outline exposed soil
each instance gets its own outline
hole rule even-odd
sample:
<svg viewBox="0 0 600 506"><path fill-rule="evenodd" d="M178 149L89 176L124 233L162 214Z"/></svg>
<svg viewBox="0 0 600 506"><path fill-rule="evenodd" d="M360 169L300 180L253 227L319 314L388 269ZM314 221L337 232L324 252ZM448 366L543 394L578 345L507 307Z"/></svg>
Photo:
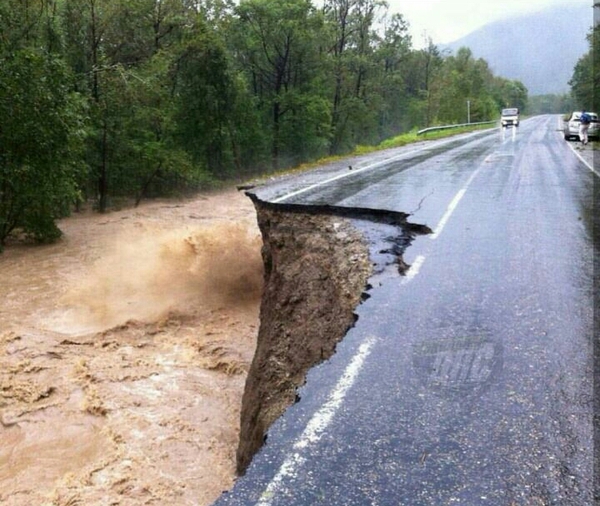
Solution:
<svg viewBox="0 0 600 506"><path fill-rule="evenodd" d="M264 275L255 210L250 199L233 190L180 203L160 202L104 215L84 213L62 221L63 241L47 246L10 245L0 259L0 501L7 506L146 505L209 505L234 482L236 466L242 472L261 442L268 427L295 399L295 389L303 383L307 369L330 356L355 319L353 311L359 301L370 269L367 248L357 231L342 217L260 210L259 221L266 242L262 252L266 267ZM259 344L254 361L263 277L266 281ZM242 394L251 361L253 370L244 395L244 410L241 414ZM238 449L241 415L244 438Z"/></svg>
<svg viewBox="0 0 600 506"><path fill-rule="evenodd" d="M359 303L371 271L368 247L361 236L348 220L338 217L299 211L257 202L258 220L263 237L263 256L265 268L265 287L261 309L261 323L256 352L249 374L242 404L240 445L237 454L237 471L241 474L245 471L253 456L262 445L268 428L296 399L296 389L305 382L306 372L314 365L329 358L335 351L336 346L355 322L354 310Z"/></svg>

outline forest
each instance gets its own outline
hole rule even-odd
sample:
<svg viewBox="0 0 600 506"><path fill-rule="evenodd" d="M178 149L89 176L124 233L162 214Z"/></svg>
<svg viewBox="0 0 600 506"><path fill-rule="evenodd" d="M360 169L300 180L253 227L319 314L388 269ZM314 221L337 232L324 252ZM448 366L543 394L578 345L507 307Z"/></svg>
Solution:
<svg viewBox="0 0 600 506"><path fill-rule="evenodd" d="M591 30L587 37L589 47L589 51L579 59L573 71L573 76L570 82L571 88L571 97L576 109L581 109L600 112L600 98L596 92L600 87L600 26L597 26ZM600 7L600 4L596 4L595 7Z"/></svg>
<svg viewBox="0 0 600 506"><path fill-rule="evenodd" d="M108 211L116 200L126 198L137 204L144 198L181 195L224 182L280 170L325 157L349 153L358 145L373 145L404 132L433 125L467 122L467 100L472 122L496 119L502 106L526 107L528 95L523 83L495 76L485 60L475 58L467 47L452 55L443 53L430 41L421 48L414 47L405 19L380 0L325 0L317 5L309 0L124 0L3 0L0 4L0 245L15 231L38 241L52 241L61 235L55 221L88 203L100 212Z"/></svg>

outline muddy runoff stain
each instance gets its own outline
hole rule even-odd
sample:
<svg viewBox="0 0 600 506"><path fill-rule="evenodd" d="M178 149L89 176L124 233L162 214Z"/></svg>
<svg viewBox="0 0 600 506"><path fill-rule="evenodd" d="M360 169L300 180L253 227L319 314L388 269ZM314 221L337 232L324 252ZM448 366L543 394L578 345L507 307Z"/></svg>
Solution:
<svg viewBox="0 0 600 506"><path fill-rule="evenodd" d="M254 203L263 240L262 252L265 274L257 347L247 379L242 402L240 440L237 455L237 473L243 475L254 455L263 444L270 426L289 406L298 401L297 389L304 384L308 369L334 355L337 345L357 322L356 307L369 296L368 280L390 268L403 275L409 267L403 260L403 252L416 235L431 233L429 227L407 223L407 214L385 210L269 203L261 200L251 193L247 193Z"/></svg>

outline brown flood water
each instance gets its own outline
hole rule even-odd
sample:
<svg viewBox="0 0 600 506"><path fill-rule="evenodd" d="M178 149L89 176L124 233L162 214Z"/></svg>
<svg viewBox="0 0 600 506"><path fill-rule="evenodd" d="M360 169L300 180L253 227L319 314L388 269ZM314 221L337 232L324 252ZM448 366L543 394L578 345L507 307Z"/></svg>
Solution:
<svg viewBox="0 0 600 506"><path fill-rule="evenodd" d="M259 234L251 201L236 191L227 191L180 203L156 202L104 215L86 213L61 221L64 238L57 244L45 246L11 245L0 257L0 505L46 505L61 506L119 504L208 505L233 483L241 398L245 377L255 348L262 277Z"/></svg>

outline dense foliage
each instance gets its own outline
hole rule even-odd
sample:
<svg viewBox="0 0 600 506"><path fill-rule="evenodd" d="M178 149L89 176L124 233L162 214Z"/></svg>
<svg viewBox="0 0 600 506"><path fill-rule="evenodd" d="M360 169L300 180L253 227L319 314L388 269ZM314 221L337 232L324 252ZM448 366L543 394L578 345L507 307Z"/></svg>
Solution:
<svg viewBox="0 0 600 506"><path fill-rule="evenodd" d="M17 228L41 240L53 239L58 233L53 221L81 201L91 200L101 212L111 206L111 199L126 197L135 199L194 190L212 182L290 166L327 155L345 153L359 144L371 144L418 127L494 119L503 106L525 107L528 92L521 83L494 76L484 59L476 59L466 47L451 55L442 54L432 42L425 49L414 49L406 22L400 14L391 14L383 0L326 0L318 7L310 0L242 0L238 5L228 0L3 0L0 4L0 243Z"/></svg>
<svg viewBox="0 0 600 506"><path fill-rule="evenodd" d="M589 52L582 56L576 64L570 84L575 107L577 109L583 109L596 111L600 110L600 98L594 91L600 89L600 27L596 27L595 29L591 30L588 36Z"/></svg>

